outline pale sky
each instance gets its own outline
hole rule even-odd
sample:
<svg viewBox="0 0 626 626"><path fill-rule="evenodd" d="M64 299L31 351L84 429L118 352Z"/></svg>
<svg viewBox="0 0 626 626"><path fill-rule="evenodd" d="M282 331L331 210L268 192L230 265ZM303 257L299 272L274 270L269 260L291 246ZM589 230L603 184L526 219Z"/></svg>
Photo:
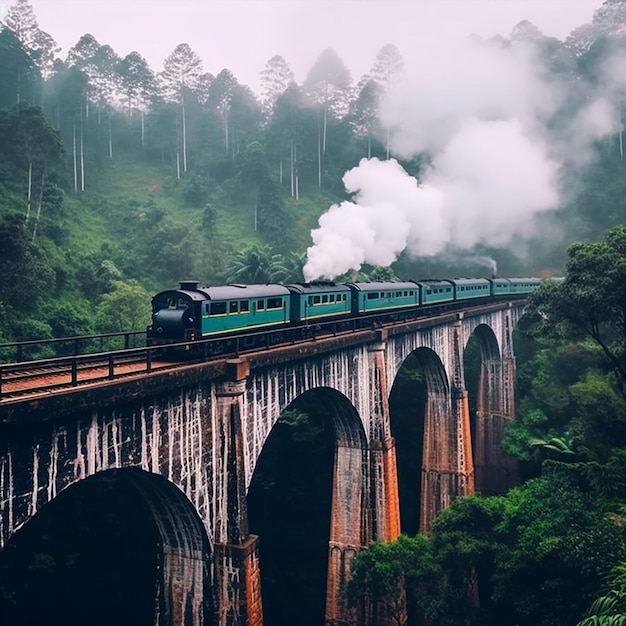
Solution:
<svg viewBox="0 0 626 626"><path fill-rule="evenodd" d="M134 50L144 56L154 71L160 71L164 60L179 43L187 43L203 60L205 70L215 75L223 68L228 67L239 81L258 91L259 74L273 54L281 54L294 70L297 82L301 82L319 54L328 47L334 48L349 69L355 82L371 68L375 55L386 43L394 43L406 59L416 53L435 62L438 48L450 37L459 37L473 33L487 37L497 34L508 36L519 20L528 19L548 35L563 39L576 27L591 21L594 11L603 4L600 0L31 0L40 28L50 34L62 48L62 59L83 34L90 33L102 44L109 44L121 57ZM8 0L0 0L0 20L12 2Z"/></svg>

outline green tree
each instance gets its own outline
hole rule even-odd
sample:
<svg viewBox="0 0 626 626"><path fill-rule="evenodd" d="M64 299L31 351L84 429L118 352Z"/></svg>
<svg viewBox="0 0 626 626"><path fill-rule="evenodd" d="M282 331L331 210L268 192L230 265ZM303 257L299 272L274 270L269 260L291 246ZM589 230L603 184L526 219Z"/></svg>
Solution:
<svg viewBox="0 0 626 626"><path fill-rule="evenodd" d="M357 555L352 562L350 579L346 582L345 593L350 606L357 607L362 611L368 611L367 604L371 604L372 613L369 617L368 624L387 623L391 620L400 626L406 623L406 603L404 591L405 585L409 593L409 599L423 617L429 620L436 618L439 612L438 604L442 572L435 556L431 540L426 536L421 534L413 537L402 535L392 542L372 542L368 548Z"/></svg>
<svg viewBox="0 0 626 626"><path fill-rule="evenodd" d="M614 374L619 393L626 401L626 226L619 226L610 230L603 241L573 243L569 249L566 275L563 281L548 281L531 296L529 310L537 321L534 331L538 336L564 338L589 338L599 346Z"/></svg>
<svg viewBox="0 0 626 626"><path fill-rule="evenodd" d="M112 291L103 295L101 300L96 309L96 322L99 332L121 332L144 329L149 324L151 299L146 290L137 282L133 280L115 282Z"/></svg>
<svg viewBox="0 0 626 626"><path fill-rule="evenodd" d="M38 306L42 300L55 293L55 274L44 255L37 247L33 245L25 224L25 216L12 214L6 216L0 223L0 248L3 252L0 256L0 302L4 303L5 307L10 307L14 312L29 313L37 311Z"/></svg>
<svg viewBox="0 0 626 626"><path fill-rule="evenodd" d="M27 50L43 76L47 77L51 71L55 56L60 50L53 38L47 33L40 29L31 4L29 0L17 0L14 4L10 6L4 18L5 25L14 32L16 36Z"/></svg>
<svg viewBox="0 0 626 626"><path fill-rule="evenodd" d="M594 600L591 606L582 620L576 626L626 626L626 563L622 563L614 568L609 577L607 588L604 593Z"/></svg>
<svg viewBox="0 0 626 626"><path fill-rule="evenodd" d="M602 581L616 565L623 561L626 553L623 531L605 502L584 476L585 466L548 462L544 466L542 476L512 490L506 497L503 517L497 528L502 548L497 551L493 596L501 611L510 611L506 620L500 622L527 626L564 626L576 623L592 600L601 591Z"/></svg>
<svg viewBox="0 0 626 626"><path fill-rule="evenodd" d="M318 121L317 146L318 186L321 187L323 170L325 170L324 158L326 154L329 115L338 119L346 113L348 106L348 98L351 81L350 73L336 52L329 47L320 54L309 71L302 87L319 110Z"/></svg>
<svg viewBox="0 0 626 626"><path fill-rule="evenodd" d="M41 75L36 65L28 51L21 42L16 34L10 29L0 25L0 106L6 107L18 104L24 100L33 103L38 102L41 89Z"/></svg>
<svg viewBox="0 0 626 626"><path fill-rule="evenodd" d="M294 80L294 74L289 65L281 55L276 55L267 61L265 69L260 72L262 91L262 97L263 107L267 115L270 115L278 98L282 95Z"/></svg>
<svg viewBox="0 0 626 626"><path fill-rule="evenodd" d="M203 70L201 58L185 42L176 46L174 50L164 61L163 70L158 76L164 96L168 101L177 103L180 107L181 121L178 136L180 140L177 144L177 178L181 177L181 166L180 159L182 155L182 173L187 172L188 167L187 158L187 130L186 109L187 101L190 95L198 86Z"/></svg>
<svg viewBox="0 0 626 626"><path fill-rule="evenodd" d="M258 244L249 244L236 253L232 258L227 269L228 283L235 282L252 284L259 283L267 283L272 282L275 270L274 265L275 260L271 246Z"/></svg>
<svg viewBox="0 0 626 626"><path fill-rule="evenodd" d="M131 117L135 108L144 109L156 90L156 77L145 59L138 52L133 51L120 60L116 68L116 71L120 78L120 86L123 92L126 102L126 110L129 117Z"/></svg>

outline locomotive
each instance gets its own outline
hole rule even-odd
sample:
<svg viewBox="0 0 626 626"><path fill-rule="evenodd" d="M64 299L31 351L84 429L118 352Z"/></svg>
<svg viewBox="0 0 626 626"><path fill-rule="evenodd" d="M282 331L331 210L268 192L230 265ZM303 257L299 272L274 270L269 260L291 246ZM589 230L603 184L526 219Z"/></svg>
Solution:
<svg viewBox="0 0 626 626"><path fill-rule="evenodd" d="M290 330L290 340L308 336L321 329L341 330L366 328L389 321L407 319L451 308L459 302L520 298L532 293L542 280L538 278L455 278L397 282L352 282L337 284L331 281L285 284L236 284L203 287L196 281L181 281L179 288L160 292L152 298L152 323L147 329L147 346L169 347L194 353L193 346L199 342L212 353L222 353L226 342L249 348L279 342L283 337L283 331Z"/></svg>

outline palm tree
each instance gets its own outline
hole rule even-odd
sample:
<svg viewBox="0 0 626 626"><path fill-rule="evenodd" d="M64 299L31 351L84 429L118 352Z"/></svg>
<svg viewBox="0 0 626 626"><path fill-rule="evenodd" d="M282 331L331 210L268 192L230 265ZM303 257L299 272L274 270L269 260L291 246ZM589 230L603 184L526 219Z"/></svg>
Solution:
<svg viewBox="0 0 626 626"><path fill-rule="evenodd" d="M270 245L253 243L246 246L236 253L229 263L227 274L229 283L239 282L248 284L261 283L267 283L272 281L273 277L272 249Z"/></svg>

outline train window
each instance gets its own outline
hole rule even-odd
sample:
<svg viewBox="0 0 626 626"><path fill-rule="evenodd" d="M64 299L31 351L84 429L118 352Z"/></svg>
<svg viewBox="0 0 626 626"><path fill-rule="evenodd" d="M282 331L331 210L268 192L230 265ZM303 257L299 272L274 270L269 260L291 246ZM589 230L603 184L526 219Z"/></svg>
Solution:
<svg viewBox="0 0 626 626"><path fill-rule="evenodd" d="M260 311L265 309L265 301L261 299L257 301L257 310L259 310Z"/></svg>
<svg viewBox="0 0 626 626"><path fill-rule="evenodd" d="M229 312L232 313L238 313L238 303L236 302L230 302L229 305Z"/></svg>
<svg viewBox="0 0 626 626"><path fill-rule="evenodd" d="M249 312L249 301L241 301L240 304L240 312L244 313Z"/></svg>
<svg viewBox="0 0 626 626"><path fill-rule="evenodd" d="M330 303L334 303L335 301L335 294L330 294L329 297L329 301Z"/></svg>
<svg viewBox="0 0 626 626"><path fill-rule="evenodd" d="M221 315L226 314L226 302L212 302L211 305L211 315Z"/></svg>
<svg viewBox="0 0 626 626"><path fill-rule="evenodd" d="M210 303L205 303L204 307L204 311L206 315L208 315L210 311Z"/></svg>
<svg viewBox="0 0 626 626"><path fill-rule="evenodd" d="M372 292L367 294L367 299L369 300L378 299L380 296L381 295L377 292Z"/></svg>
<svg viewBox="0 0 626 626"><path fill-rule="evenodd" d="M186 309L187 308L187 304L186 301L181 298L181 299L178 300L178 308Z"/></svg>
<svg viewBox="0 0 626 626"><path fill-rule="evenodd" d="M328 295L323 295L322 298L322 303L328 303Z"/></svg>
<svg viewBox="0 0 626 626"><path fill-rule="evenodd" d="M282 298L268 298L267 301L267 309L277 309L282 307L283 303Z"/></svg>
<svg viewBox="0 0 626 626"><path fill-rule="evenodd" d="M175 308L176 306L175 299L173 298L168 298L167 301L167 307L170 308Z"/></svg>

